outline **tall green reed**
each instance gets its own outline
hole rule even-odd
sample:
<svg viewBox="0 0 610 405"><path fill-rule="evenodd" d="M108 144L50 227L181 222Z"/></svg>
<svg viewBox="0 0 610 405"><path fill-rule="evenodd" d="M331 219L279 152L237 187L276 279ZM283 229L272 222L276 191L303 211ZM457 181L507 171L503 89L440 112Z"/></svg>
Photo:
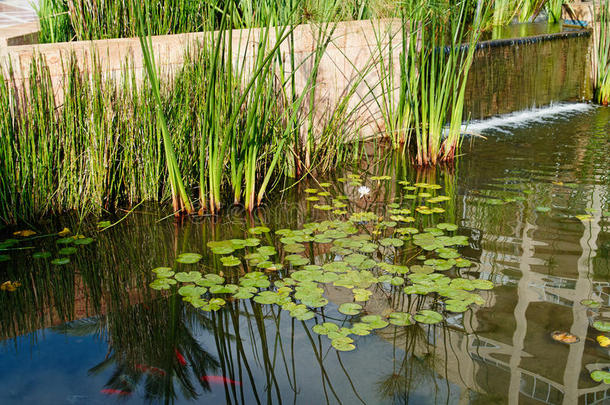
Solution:
<svg viewBox="0 0 610 405"><path fill-rule="evenodd" d="M144 18L139 8L136 8L139 25L139 37L143 55L144 65L149 79L156 104L156 120L161 132L171 191L174 211L177 215L181 212L191 213L193 210L189 195L186 190L178 162L175 153L172 138L169 132L165 116L162 110L162 105L159 80L157 74L152 46L152 40L150 36L150 24L145 25Z"/></svg>
<svg viewBox="0 0 610 405"><path fill-rule="evenodd" d="M462 137L461 128L466 83L473 60L477 42L480 37L483 22L487 19L482 18L483 9L479 8L475 22L470 26L466 25L466 3L459 4L451 8L449 13L438 15L436 10L425 9L414 4L418 14L417 19L423 23L420 30L422 47L421 52L411 51L411 58L417 58L417 67L419 71L419 91L410 93L411 103L414 114L415 132L416 164L421 166L434 165L441 162L450 162L454 160Z"/></svg>
<svg viewBox="0 0 610 405"><path fill-rule="evenodd" d="M597 7L595 1L593 4L593 12L595 24L593 28L593 68L594 98L596 102L607 106L610 101L610 2L606 0L600 0Z"/></svg>

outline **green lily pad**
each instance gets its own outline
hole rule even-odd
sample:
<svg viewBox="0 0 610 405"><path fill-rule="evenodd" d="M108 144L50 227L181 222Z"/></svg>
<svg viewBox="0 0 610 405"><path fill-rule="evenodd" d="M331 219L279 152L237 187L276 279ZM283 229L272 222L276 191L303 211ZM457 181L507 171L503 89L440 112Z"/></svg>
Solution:
<svg viewBox="0 0 610 405"><path fill-rule="evenodd" d="M241 260L240 259L236 257L231 255L232 256L228 256L220 258L220 260L223 265L223 266L230 267L237 266L241 264Z"/></svg>
<svg viewBox="0 0 610 405"><path fill-rule="evenodd" d="M348 337L338 337L336 338L331 340L331 343L334 348L339 351L351 351L355 349L355 346L352 344L354 340Z"/></svg>
<svg viewBox="0 0 610 405"><path fill-rule="evenodd" d="M88 237L86 238L80 238L75 240L74 243L76 245L86 245L90 244L95 240L92 238Z"/></svg>
<svg viewBox="0 0 610 405"><path fill-rule="evenodd" d="M43 251L41 252L37 252L33 253L32 257L36 259L46 259L51 257L52 256L50 252L47 252ZM2 261L1 258L0 261Z"/></svg>
<svg viewBox="0 0 610 405"><path fill-rule="evenodd" d="M71 244L76 240L72 237L65 237L57 240L56 243L62 245Z"/></svg>
<svg viewBox="0 0 610 405"><path fill-rule="evenodd" d="M435 226L439 229L449 231L455 231L458 229L458 225L450 223L440 223Z"/></svg>
<svg viewBox="0 0 610 405"><path fill-rule="evenodd" d="M258 227L253 227L248 229L248 232L252 234L258 235L259 234L266 233L270 232L270 228L269 228L265 226L256 226Z"/></svg>
<svg viewBox="0 0 610 405"><path fill-rule="evenodd" d="M358 304L354 303L344 303L339 306L338 311L346 315L355 315L359 314L362 309L362 306Z"/></svg>
<svg viewBox="0 0 610 405"><path fill-rule="evenodd" d="M593 327L599 331L604 332L610 332L610 322L604 321L596 321L593 323Z"/></svg>
<svg viewBox="0 0 610 405"><path fill-rule="evenodd" d="M546 213L550 211L551 209L550 207L542 206L538 206L534 209L538 212L542 213Z"/></svg>
<svg viewBox="0 0 610 405"><path fill-rule="evenodd" d="M390 324L379 315L375 314L370 314L372 315L368 315L361 317L360 321L369 325L371 328L376 329L381 329L386 327Z"/></svg>
<svg viewBox="0 0 610 405"><path fill-rule="evenodd" d="M195 276L192 277L196 278L195 283L200 286L207 287L212 287L212 286L224 283L225 279L222 277L216 274L206 274L203 278L201 277L198 278ZM176 275L176 280L178 277L178 275ZM193 273L195 272L190 272ZM182 280L177 280L180 281Z"/></svg>
<svg viewBox="0 0 610 405"><path fill-rule="evenodd" d="M186 283L187 282L196 282L202 279L202 275L200 272L196 271L193 271L189 272L180 272L175 274L175 278L177 281Z"/></svg>
<svg viewBox="0 0 610 405"><path fill-rule="evenodd" d="M202 256L200 254L194 253L181 253L176 259L177 262L185 264L192 264L196 263L201 260Z"/></svg>
<svg viewBox="0 0 610 405"><path fill-rule="evenodd" d="M61 255L71 255L76 253L77 251L77 249L73 247L66 247L61 249L60 249L58 253Z"/></svg>
<svg viewBox="0 0 610 405"><path fill-rule="evenodd" d="M606 384L610 384L610 372L602 370L594 370L590 375L593 380L597 382L602 382Z"/></svg>
<svg viewBox="0 0 610 405"><path fill-rule="evenodd" d="M471 280L471 285L476 289L485 290L489 290L493 289L494 285L493 282L489 281L490 280L474 279L476 280Z"/></svg>
<svg viewBox="0 0 610 405"><path fill-rule="evenodd" d="M588 299L585 299L580 301L581 305L586 306L593 309L599 308L601 307L601 303L600 302Z"/></svg>
<svg viewBox="0 0 610 405"><path fill-rule="evenodd" d="M251 299L258 290L254 287L245 287L241 286L237 291L237 292L233 294L233 298L240 299Z"/></svg>
<svg viewBox="0 0 610 405"><path fill-rule="evenodd" d="M171 288L171 286L176 284L177 283L175 279L171 278L159 278L152 281L149 285L152 289L159 290L167 290Z"/></svg>
<svg viewBox="0 0 610 405"><path fill-rule="evenodd" d="M182 296L199 297L207 292L207 288L193 285L186 285L184 286L183 286L178 289L178 293Z"/></svg>
<svg viewBox="0 0 610 405"><path fill-rule="evenodd" d="M236 285L232 284L221 285L217 284L209 287L209 289L210 293L217 294L232 294L236 293L239 289L240 288Z"/></svg>
<svg viewBox="0 0 610 405"><path fill-rule="evenodd" d="M315 325L312 329L315 333L322 335L327 335L331 332L335 332L339 330L339 326L331 322L324 322L323 324L319 324Z"/></svg>
<svg viewBox="0 0 610 405"><path fill-rule="evenodd" d="M257 252L261 254L261 255L270 256L276 255L277 253L276 249L272 246L262 246L258 248L257 247Z"/></svg>
<svg viewBox="0 0 610 405"><path fill-rule="evenodd" d="M167 267L158 267L152 270L155 274L156 274L158 278L165 278L174 276L175 273L171 268Z"/></svg>
<svg viewBox="0 0 610 405"><path fill-rule="evenodd" d="M406 326L411 325L413 324L410 313L400 312L394 312L389 314L389 323L390 323L397 326Z"/></svg>
<svg viewBox="0 0 610 405"><path fill-rule="evenodd" d="M400 247L404 245L404 241L400 239L394 238L384 238L386 239L381 239L379 242L381 246L388 247L392 246L395 247Z"/></svg>
<svg viewBox="0 0 610 405"><path fill-rule="evenodd" d="M64 257L62 258L57 258L51 261L52 264L57 265L64 265L70 262L70 260L68 257Z"/></svg>
<svg viewBox="0 0 610 405"><path fill-rule="evenodd" d="M218 246L212 248L211 251L215 254L221 255L233 253L235 250L236 249L230 246Z"/></svg>
<svg viewBox="0 0 610 405"><path fill-rule="evenodd" d="M420 323L429 324L435 324L440 322L443 320L443 316L439 313L435 311L429 310L421 310L414 316L414 320Z"/></svg>

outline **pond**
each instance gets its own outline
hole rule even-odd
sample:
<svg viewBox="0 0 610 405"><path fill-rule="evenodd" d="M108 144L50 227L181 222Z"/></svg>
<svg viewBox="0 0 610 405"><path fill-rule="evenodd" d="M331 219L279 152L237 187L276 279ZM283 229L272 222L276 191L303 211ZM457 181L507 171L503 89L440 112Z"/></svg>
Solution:
<svg viewBox="0 0 610 405"><path fill-rule="evenodd" d="M339 170L330 178L311 179L296 185L280 183L268 203L250 217L237 206L218 218L203 217L175 222L168 212L151 203L138 206L125 217L109 217L98 225L69 216L47 219L35 226L2 231L0 273L0 404L215 403L381 404L602 403L610 393L610 385L592 380L591 372L610 368L610 353L602 338L610 304L610 110L582 104L566 104L471 124L469 130L487 137L466 139L456 168L416 171L404 157L384 153L374 144L358 166Z"/></svg>

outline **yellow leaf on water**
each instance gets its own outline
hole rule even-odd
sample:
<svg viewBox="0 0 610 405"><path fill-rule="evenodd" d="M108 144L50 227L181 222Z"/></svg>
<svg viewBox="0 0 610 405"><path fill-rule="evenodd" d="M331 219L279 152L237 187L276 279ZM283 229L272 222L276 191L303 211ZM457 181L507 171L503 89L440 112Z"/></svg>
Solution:
<svg viewBox="0 0 610 405"><path fill-rule="evenodd" d="M63 231L58 232L58 235L63 237L64 236L65 236L71 233L70 229L66 227L62 230Z"/></svg>
<svg viewBox="0 0 610 405"><path fill-rule="evenodd" d="M20 230L22 231L17 231L12 234L15 236L17 236L28 237L36 234L36 232L31 230Z"/></svg>
<svg viewBox="0 0 610 405"><path fill-rule="evenodd" d="M603 335L599 335L596 339L598 343L599 343L601 347L606 347L610 346L610 338L607 337Z"/></svg>

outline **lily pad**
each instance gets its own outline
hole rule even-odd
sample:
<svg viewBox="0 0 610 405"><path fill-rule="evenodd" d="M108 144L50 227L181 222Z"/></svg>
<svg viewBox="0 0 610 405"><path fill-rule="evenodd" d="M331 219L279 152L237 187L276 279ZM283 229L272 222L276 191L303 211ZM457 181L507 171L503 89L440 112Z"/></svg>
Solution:
<svg viewBox="0 0 610 405"><path fill-rule="evenodd" d="M174 276L175 273L171 268L167 267L158 267L152 270L155 274L156 274L158 278L165 278Z"/></svg>
<svg viewBox="0 0 610 405"><path fill-rule="evenodd" d="M439 313L435 311L429 310L420 310L414 317L415 321L426 324L435 324L440 322L443 320L443 316Z"/></svg>
<svg viewBox="0 0 610 405"><path fill-rule="evenodd" d="M355 346L352 344L354 340L348 337L338 337L336 338L331 340L331 343L334 348L339 351L351 351L355 349Z"/></svg>
<svg viewBox="0 0 610 405"><path fill-rule="evenodd" d="M358 304L354 303L344 303L339 306L338 311L346 315L355 315L359 314L362 309L362 306Z"/></svg>
<svg viewBox="0 0 610 405"><path fill-rule="evenodd" d="M52 256L50 252L47 252L43 251L41 252L36 252L32 254L32 257L36 259L46 259ZM1 262L1 258L0 260Z"/></svg>
<svg viewBox="0 0 610 405"><path fill-rule="evenodd" d="M222 261L223 266L230 267L237 266L241 264L241 260L240 259L236 257L231 255L232 256L228 256L220 258L221 263Z"/></svg>
<svg viewBox="0 0 610 405"><path fill-rule="evenodd" d="M156 279L151 283L149 285L152 289L159 290L167 290L171 288L171 286L176 284L177 283L175 279L171 278L159 278L157 279Z"/></svg>
<svg viewBox="0 0 610 405"><path fill-rule="evenodd" d="M590 375L593 380L597 382L602 382L602 381L606 384L610 384L610 372L602 370L594 370Z"/></svg>
<svg viewBox="0 0 610 405"><path fill-rule="evenodd" d="M87 237L85 238L80 238L75 240L74 243L76 245L86 245L91 244L94 240L93 238Z"/></svg>
<svg viewBox="0 0 610 405"><path fill-rule="evenodd" d="M70 259L67 257L63 257L61 258L57 258L51 261L52 264L57 265L64 265L70 262Z"/></svg>
<svg viewBox="0 0 610 405"><path fill-rule="evenodd" d="M598 330L602 332L610 332L610 322L606 321L596 321L593 323L593 327Z"/></svg>
<svg viewBox="0 0 610 405"><path fill-rule="evenodd" d="M175 274L175 278L177 281L187 283L196 282L202 279L202 275L200 272L196 271L192 271L190 272L180 272Z"/></svg>
<svg viewBox="0 0 610 405"><path fill-rule="evenodd" d="M61 255L71 255L76 253L77 251L77 249L73 247L66 247L61 249L57 252Z"/></svg>
<svg viewBox="0 0 610 405"><path fill-rule="evenodd" d="M410 313L400 312L394 312L389 314L389 323L390 323L397 326L406 326L411 325L413 324Z"/></svg>
<svg viewBox="0 0 610 405"><path fill-rule="evenodd" d="M176 259L177 262L185 264L192 264L196 263L201 260L202 256L200 254L194 253L181 253Z"/></svg>

